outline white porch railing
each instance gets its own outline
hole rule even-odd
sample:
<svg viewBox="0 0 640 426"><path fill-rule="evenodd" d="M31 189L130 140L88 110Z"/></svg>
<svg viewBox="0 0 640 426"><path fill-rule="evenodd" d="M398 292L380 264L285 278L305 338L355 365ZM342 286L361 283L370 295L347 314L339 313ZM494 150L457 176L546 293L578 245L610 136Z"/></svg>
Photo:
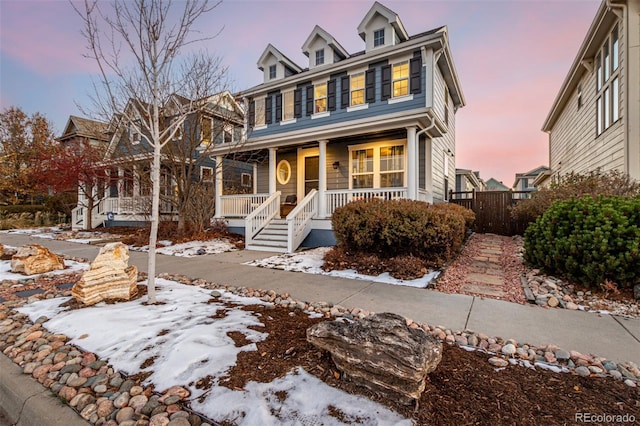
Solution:
<svg viewBox="0 0 640 426"><path fill-rule="evenodd" d="M280 202L281 192L277 191L266 199L263 203L245 218L245 245L248 246L253 242L253 239L259 231L267 225L272 218L279 214L280 210Z"/></svg>
<svg viewBox="0 0 640 426"><path fill-rule="evenodd" d="M328 217L332 216L335 210L353 201L378 198L378 199L387 200L398 199L407 197L407 188L381 188L379 189L364 189L342 190L330 190L326 191L326 211L322 217Z"/></svg>
<svg viewBox="0 0 640 426"><path fill-rule="evenodd" d="M311 230L311 220L318 215L318 199L317 190L312 189L305 197L286 217L288 231L287 246L287 252L291 253L299 246Z"/></svg>
<svg viewBox="0 0 640 426"><path fill-rule="evenodd" d="M235 195L224 195L220 197L222 205L222 217L245 217L253 212L253 210L263 204L268 197L269 199L269 194L239 194Z"/></svg>
<svg viewBox="0 0 640 426"><path fill-rule="evenodd" d="M119 213L119 198L109 197L108 198L104 198L98 203L97 210L97 214L107 214L105 213L110 212Z"/></svg>
<svg viewBox="0 0 640 426"><path fill-rule="evenodd" d="M110 197L102 199L97 205L96 212L99 215L105 215L109 212L113 212L115 214L128 214L145 215L150 213L151 209L151 196L139 196L137 197ZM171 213L175 212L175 208L171 202L164 200L160 200L160 213Z"/></svg>

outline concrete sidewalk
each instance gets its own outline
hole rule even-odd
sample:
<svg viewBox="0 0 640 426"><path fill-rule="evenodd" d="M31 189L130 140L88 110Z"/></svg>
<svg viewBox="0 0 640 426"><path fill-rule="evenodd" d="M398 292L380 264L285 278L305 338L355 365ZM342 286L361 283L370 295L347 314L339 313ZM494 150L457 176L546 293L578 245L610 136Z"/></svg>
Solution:
<svg viewBox="0 0 640 426"><path fill-rule="evenodd" d="M418 322L444 326L454 331L467 329L506 339L511 338L537 346L552 343L566 349L602 356L617 362L630 361L640 364L640 319L631 319L585 312L544 308L464 295L440 293L436 291L357 280L254 267L242 264L255 259L268 257L276 253L250 251L246 250L191 258L157 255L157 273L183 274L192 278L199 278L225 285L257 288L290 294L294 299L310 302L330 302L347 307L355 307L376 312L395 312ZM93 259L100 248L96 246L6 234L0 235L0 243L13 246L37 243L48 247L58 253ZM130 252L130 262L143 271L147 271L147 253Z"/></svg>

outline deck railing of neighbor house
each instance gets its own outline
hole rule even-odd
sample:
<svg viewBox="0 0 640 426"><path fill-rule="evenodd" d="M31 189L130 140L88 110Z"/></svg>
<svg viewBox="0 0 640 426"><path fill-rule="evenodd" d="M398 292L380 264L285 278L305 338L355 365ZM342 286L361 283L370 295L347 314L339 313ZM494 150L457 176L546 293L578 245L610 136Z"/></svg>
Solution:
<svg viewBox="0 0 640 426"><path fill-rule="evenodd" d="M311 229L311 220L318 214L318 199L317 190L312 189L305 197L289 214L286 218L288 230L287 251L291 253L301 244L303 240L309 233Z"/></svg>
<svg viewBox="0 0 640 426"><path fill-rule="evenodd" d="M251 213L269 197L269 194L239 194L235 195L225 195L221 196L222 208L222 215L225 217L245 217Z"/></svg>
<svg viewBox="0 0 640 426"><path fill-rule="evenodd" d="M407 188L381 188L379 189L363 189L341 190L330 190L326 191L326 210L324 217L330 217L336 209L345 205L353 201L373 199L375 198L385 200L399 199L407 197Z"/></svg>
<svg viewBox="0 0 640 426"><path fill-rule="evenodd" d="M136 197L110 197L101 199L97 206L97 214L102 215L106 215L108 211L117 214L128 214L145 215L150 214L151 208L151 196L138 196ZM176 210L173 204L167 200L160 200L160 213L175 213Z"/></svg>
<svg viewBox="0 0 640 426"><path fill-rule="evenodd" d="M266 199L263 203L245 218L245 242L246 246L249 246L258 232L267 225L272 218L279 214L280 210L280 204L281 192L277 191Z"/></svg>

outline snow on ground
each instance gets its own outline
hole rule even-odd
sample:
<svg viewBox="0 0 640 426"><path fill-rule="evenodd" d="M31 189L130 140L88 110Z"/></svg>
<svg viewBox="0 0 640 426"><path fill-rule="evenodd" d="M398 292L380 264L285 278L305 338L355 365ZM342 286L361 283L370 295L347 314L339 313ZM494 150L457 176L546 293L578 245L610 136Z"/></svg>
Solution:
<svg viewBox="0 0 640 426"><path fill-rule="evenodd" d="M27 275L11 272L10 260L0 261L0 281L5 280L20 280L30 278L34 278L43 275L57 275L80 271L88 270L90 265L87 263L76 262L76 261L65 260L65 269L50 272L42 274Z"/></svg>
<svg viewBox="0 0 640 426"><path fill-rule="evenodd" d="M219 302L208 303L211 291L157 278L157 300L166 304L149 306L142 305L146 298L115 304L101 303L95 306L74 310L61 307L69 298L48 299L23 306L19 311L26 314L34 321L44 315L51 319L43 325L50 331L67 335L72 343L109 361L116 369L130 375L145 371L152 372L144 384L153 383L158 391L162 391L174 385L182 385L190 390L193 409L217 421L227 421L241 425L293 425L308 424L341 425L345 423L329 415L329 405L342 411L347 424L388 425L411 425L410 420L404 419L388 409L365 398L348 394L333 388L302 370L298 369L270 383L249 382L243 391L228 389L218 385L219 380L236 362L238 352L257 350L255 343L264 340L268 335L249 327L262 326L257 313L236 308L228 310L223 318L212 318L218 310L226 308ZM267 304L256 298L245 298L222 291L221 300L240 305ZM237 348L228 333L234 331L241 332L253 343ZM210 390L200 390L188 384L212 375L214 384ZM142 364L149 359L155 359L151 366L142 369ZM287 393L286 399L281 401L282 390Z"/></svg>
<svg viewBox="0 0 640 426"><path fill-rule="evenodd" d="M235 245L234 245L226 239L214 239L216 240L204 241L194 241L178 244L172 244L171 241L159 241L164 247L155 249L158 254L169 255L184 257L191 257L209 254L217 254L225 252L236 251L237 249ZM129 246L130 250L148 252L148 246L138 247Z"/></svg>
<svg viewBox="0 0 640 426"><path fill-rule="evenodd" d="M412 287L425 288L439 275L440 271L432 271L421 278L413 280L402 280L391 277L389 273L385 273L375 276L360 274L353 270L341 270L325 271L321 268L324 263L324 255L332 248L328 247L322 247L291 254L279 255L244 263L248 265L276 269L314 274L319 274L353 279L357 279L378 282L388 284L409 286Z"/></svg>

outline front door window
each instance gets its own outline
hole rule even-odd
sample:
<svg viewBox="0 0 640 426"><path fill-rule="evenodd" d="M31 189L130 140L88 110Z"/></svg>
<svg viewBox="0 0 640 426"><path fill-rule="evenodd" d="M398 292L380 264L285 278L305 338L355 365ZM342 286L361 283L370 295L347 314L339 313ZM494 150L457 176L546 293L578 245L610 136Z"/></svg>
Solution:
<svg viewBox="0 0 640 426"><path fill-rule="evenodd" d="M319 189L319 156L309 156L304 158L305 169L304 167L305 196L313 189Z"/></svg>

